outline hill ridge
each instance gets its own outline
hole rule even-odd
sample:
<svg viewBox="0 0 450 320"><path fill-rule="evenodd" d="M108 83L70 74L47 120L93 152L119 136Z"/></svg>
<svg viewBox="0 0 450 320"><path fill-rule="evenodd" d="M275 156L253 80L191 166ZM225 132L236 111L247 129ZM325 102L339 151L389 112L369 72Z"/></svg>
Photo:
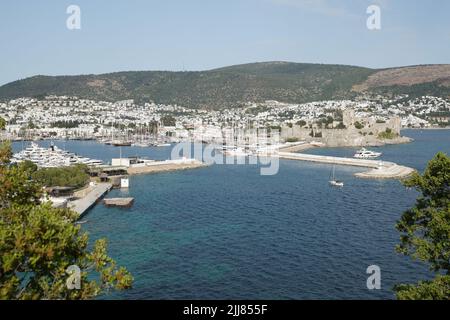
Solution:
<svg viewBox="0 0 450 320"><path fill-rule="evenodd" d="M409 93L424 94L431 93L442 96L450 96L450 65L445 64L409 66L395 68L375 69L337 64L297 63L284 61L246 63L201 71L121 71L101 74L63 75L58 76L38 75L8 83L0 87L0 99L4 100L26 96L37 97L50 94L61 95L70 95L97 100L114 101L128 99L134 99L139 102L153 101L157 103L182 105L188 107L218 109L237 106L246 102L261 102L267 100L275 100L293 103L301 103L320 100L351 98L365 91L389 93Z"/></svg>

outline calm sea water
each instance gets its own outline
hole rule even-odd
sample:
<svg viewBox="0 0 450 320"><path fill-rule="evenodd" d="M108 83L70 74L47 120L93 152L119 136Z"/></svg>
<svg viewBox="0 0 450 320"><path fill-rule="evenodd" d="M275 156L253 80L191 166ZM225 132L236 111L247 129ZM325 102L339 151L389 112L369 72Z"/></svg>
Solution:
<svg viewBox="0 0 450 320"><path fill-rule="evenodd" d="M218 165L187 171L131 177L129 191L114 190L108 196L134 196L136 204L130 209L107 208L100 204L85 216L83 228L90 233L91 239L108 237L110 255L130 270L135 279L134 289L112 294L103 298L143 299L394 299L392 288L396 283L413 283L430 276L426 266L396 253L394 249L399 237L394 225L404 210L412 206L417 195L415 191L407 190L397 181L366 180L355 178L353 174L364 169L341 166L336 167L336 175L346 183L343 189L330 188L328 184L331 167L327 165L281 160L279 173L274 176L260 176L257 165ZM405 130L403 134L415 139L415 143L377 148L384 153L383 159L423 170L435 153L442 150L450 155L450 130ZM118 156L119 149L90 142L55 143L86 156L108 160ZM160 159L168 159L171 148L130 148L123 148L123 155L137 155ZM380 266L382 274L382 290L369 291L366 286L366 267L374 264ZM355 150L351 148L309 150L310 153L344 156L352 156ZM16 143L13 148L20 149L22 143Z"/></svg>

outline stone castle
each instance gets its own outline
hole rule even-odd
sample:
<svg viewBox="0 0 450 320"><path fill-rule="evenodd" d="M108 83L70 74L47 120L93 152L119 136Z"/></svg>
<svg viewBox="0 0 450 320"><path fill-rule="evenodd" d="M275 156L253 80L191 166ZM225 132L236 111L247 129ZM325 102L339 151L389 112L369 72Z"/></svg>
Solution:
<svg viewBox="0 0 450 320"><path fill-rule="evenodd" d="M285 125L281 127L281 139L285 140L291 138L295 138L299 140L321 142L330 147L353 146L372 146L381 145L387 143L398 143L409 142L404 138L400 137L401 123L400 117L392 117L387 121L382 123L378 122L373 118L356 118L354 109L345 109L342 115L342 124L346 127L342 129L332 128L321 128L315 123L306 125L302 127L299 125L292 125L292 127ZM386 130L391 131L396 138L386 141L379 138L380 133L386 132ZM339 123L333 123L332 127L336 127Z"/></svg>

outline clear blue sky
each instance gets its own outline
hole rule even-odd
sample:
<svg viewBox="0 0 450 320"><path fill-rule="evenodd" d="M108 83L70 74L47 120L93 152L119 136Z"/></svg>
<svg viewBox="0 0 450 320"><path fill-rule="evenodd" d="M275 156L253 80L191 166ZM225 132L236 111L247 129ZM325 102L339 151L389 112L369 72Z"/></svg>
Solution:
<svg viewBox="0 0 450 320"><path fill-rule="evenodd" d="M15 0L0 2L0 84L39 74L51 75L101 73L129 70L202 70L248 62L281 60L285 61L347 64L371 67L383 67L435 63L450 63L450 0L261 0L117 0L112 1L102 0ZM371 4L380 4L382 11L382 30L370 32L366 27L366 9ZM66 8L71 4L80 5L82 30L71 31L66 28Z"/></svg>

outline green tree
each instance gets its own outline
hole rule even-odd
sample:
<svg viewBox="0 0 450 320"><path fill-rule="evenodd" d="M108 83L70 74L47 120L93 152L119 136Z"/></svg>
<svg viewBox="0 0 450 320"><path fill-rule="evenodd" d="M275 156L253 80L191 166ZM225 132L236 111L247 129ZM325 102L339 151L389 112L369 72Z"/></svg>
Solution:
<svg viewBox="0 0 450 320"><path fill-rule="evenodd" d="M450 299L450 158L443 153L438 153L429 163L423 175L416 173L404 182L405 186L417 189L421 194L414 207L403 214L396 227L401 234L400 243L397 247L397 251L404 254L428 263L432 272L437 275L433 281L422 281L416 285L399 285L395 287L398 299Z"/></svg>
<svg viewBox="0 0 450 320"><path fill-rule="evenodd" d="M0 147L0 299L89 299L114 289L120 290L130 288L132 284L132 276L125 268L117 266L114 260L107 255L106 248L106 239L98 240L90 251L88 247L88 235L82 232L79 225L74 224L78 214L66 209L55 209L48 203L41 203L42 187L38 182L29 179L30 173L28 166L18 166L8 165L11 154L10 144L2 143ZM81 272L80 277L80 289L70 289L67 285L68 277L67 270L69 266L78 266Z"/></svg>
<svg viewBox="0 0 450 320"><path fill-rule="evenodd" d="M22 161L19 165L23 171L25 171L29 173L30 177L34 172L38 171L38 167L36 164L29 160Z"/></svg>
<svg viewBox="0 0 450 320"><path fill-rule="evenodd" d="M165 126L175 126L176 124L176 119L171 115L164 115L161 119L162 124Z"/></svg>
<svg viewBox="0 0 450 320"><path fill-rule="evenodd" d="M69 167L57 168L46 168L40 169L33 173L33 179L39 182L46 187L53 187L57 186L62 187L67 187L80 188L86 185L89 181L88 168L86 165L81 164L77 164Z"/></svg>
<svg viewBox="0 0 450 320"><path fill-rule="evenodd" d="M396 138L398 135L391 130L393 129L388 128L383 132L379 133L378 137L379 139L388 140Z"/></svg>
<svg viewBox="0 0 450 320"><path fill-rule="evenodd" d="M364 128L364 124L363 126L360 122L356 121L354 124L355 128L361 130L359 129L363 129Z"/></svg>
<svg viewBox="0 0 450 320"><path fill-rule="evenodd" d="M296 124L302 127L303 127L307 124L306 121L302 120L298 120Z"/></svg>
<svg viewBox="0 0 450 320"><path fill-rule="evenodd" d="M1 116L0 118L0 130L5 130L6 127L6 123L5 118L4 120Z"/></svg>
<svg viewBox="0 0 450 320"><path fill-rule="evenodd" d="M38 127L32 120L29 120L27 127L27 129L39 129L39 125Z"/></svg>

